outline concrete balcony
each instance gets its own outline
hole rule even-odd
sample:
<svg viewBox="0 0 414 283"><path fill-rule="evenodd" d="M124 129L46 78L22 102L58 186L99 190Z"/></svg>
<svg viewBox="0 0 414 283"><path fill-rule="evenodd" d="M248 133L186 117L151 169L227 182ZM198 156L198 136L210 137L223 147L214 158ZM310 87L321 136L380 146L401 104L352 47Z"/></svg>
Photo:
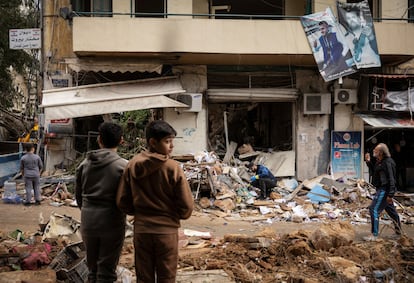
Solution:
<svg viewBox="0 0 414 283"><path fill-rule="evenodd" d="M284 65L313 66L315 62L310 48L299 20L237 20L195 19L182 17L168 18L93 17L74 17L73 22L73 51L78 57L121 58L127 58L134 61L154 63L187 64L267 65ZM389 21L385 22L375 23L375 28L379 50L383 64L404 62L414 56L414 24L410 23Z"/></svg>

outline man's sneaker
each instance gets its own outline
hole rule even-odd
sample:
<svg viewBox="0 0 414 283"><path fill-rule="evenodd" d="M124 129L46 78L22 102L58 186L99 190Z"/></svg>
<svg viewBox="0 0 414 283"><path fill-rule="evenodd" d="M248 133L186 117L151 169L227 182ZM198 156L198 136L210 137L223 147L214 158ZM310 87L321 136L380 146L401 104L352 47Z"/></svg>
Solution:
<svg viewBox="0 0 414 283"><path fill-rule="evenodd" d="M363 240L366 241L377 241L378 239L378 237L373 235L371 235L363 237Z"/></svg>
<svg viewBox="0 0 414 283"><path fill-rule="evenodd" d="M23 202L24 206L30 206L32 204L29 202L24 202L24 204Z"/></svg>
<svg viewBox="0 0 414 283"><path fill-rule="evenodd" d="M36 201L35 204L36 205L40 205L40 201Z"/></svg>

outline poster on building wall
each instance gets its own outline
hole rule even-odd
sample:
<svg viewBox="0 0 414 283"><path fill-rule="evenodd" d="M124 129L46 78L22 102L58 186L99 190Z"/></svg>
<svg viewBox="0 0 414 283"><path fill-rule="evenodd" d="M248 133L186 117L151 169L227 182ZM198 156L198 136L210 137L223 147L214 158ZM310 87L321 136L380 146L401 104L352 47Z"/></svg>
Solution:
<svg viewBox="0 0 414 283"><path fill-rule="evenodd" d="M377 67L381 66L372 16L369 5L367 0L356 3L345 3L337 1L338 20L340 29L343 34L353 56L357 69L364 68Z"/></svg>
<svg viewBox="0 0 414 283"><path fill-rule="evenodd" d="M329 7L325 11L312 14L301 17L301 23L317 64L320 73L325 81L330 81L356 72L354 60L343 35L339 29L338 23Z"/></svg>
<svg viewBox="0 0 414 283"><path fill-rule="evenodd" d="M331 162L332 172L335 174L342 174L348 178L361 178L361 131L332 131L331 144Z"/></svg>

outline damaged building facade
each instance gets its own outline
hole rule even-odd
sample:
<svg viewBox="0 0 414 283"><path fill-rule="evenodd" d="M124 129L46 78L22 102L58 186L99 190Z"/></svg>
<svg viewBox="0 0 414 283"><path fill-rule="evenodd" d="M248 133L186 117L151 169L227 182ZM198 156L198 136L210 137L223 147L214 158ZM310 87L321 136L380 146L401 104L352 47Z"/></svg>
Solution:
<svg viewBox="0 0 414 283"><path fill-rule="evenodd" d="M328 172L331 165L332 132L361 132L360 154L372 149L373 142L399 143L414 153L414 124L407 115L412 109L407 101L403 110L397 107L398 94L387 109L384 105L387 91L406 92L408 96L414 74L414 25L408 19L413 17L412 1L368 1L375 21L375 30L382 67L361 70L340 80L324 81L320 74L299 17L332 7L335 13L336 1L230 0L157 0L43 1L43 69L44 75L42 105L44 112L44 127L50 137L46 146L46 163L49 168L76 159L77 140L90 138L89 134L96 130L102 115L140 109L157 109L161 118L169 122L178 132L173 154L186 155L202 151L213 151L225 154L232 141L239 146L245 143L251 143L255 150L288 153L281 172L274 172L278 177L292 176L302 180ZM367 173L361 156L355 166L361 174ZM407 171L414 170L414 164L407 164Z"/></svg>

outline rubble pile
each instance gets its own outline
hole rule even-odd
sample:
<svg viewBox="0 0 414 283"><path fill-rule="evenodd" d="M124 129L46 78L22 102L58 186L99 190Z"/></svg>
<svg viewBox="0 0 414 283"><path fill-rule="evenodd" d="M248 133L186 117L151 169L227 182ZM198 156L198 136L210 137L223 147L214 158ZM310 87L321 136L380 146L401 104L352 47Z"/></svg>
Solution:
<svg viewBox="0 0 414 283"><path fill-rule="evenodd" d="M7 282L59 282L82 283L87 279L88 271L86 263L86 252L80 234L80 222L69 216L53 213L47 223L39 223L39 230L34 233L27 233L17 230L10 232L0 231L0 283ZM133 275L132 271L134 267L133 263L134 253L131 237L132 233L132 228L129 224L126 231L127 240L123 250L123 257L122 264L117 267L118 276L122 282L131 282Z"/></svg>
<svg viewBox="0 0 414 283"><path fill-rule="evenodd" d="M259 221L273 222L284 221L300 223L313 221L320 222L334 220L348 220L355 224L369 222L369 216L368 207L375 192L375 188L364 180L347 178L343 175L335 176L324 174L308 180L298 181L292 177L278 177L277 186L273 188L269 198L265 200L258 200L258 189L251 186L249 181L252 174L245 165L250 162L237 159L233 156L230 162L226 163L216 156L214 152L202 152L186 157L185 161L181 160L184 171L192 189L198 211L220 217L254 217ZM57 172L51 176L42 176L41 181L43 199L53 206L77 206L74 197L74 176L63 172ZM398 192L395 196L394 201L402 223L414 224L414 195ZM256 163L276 162L258 152L250 153ZM17 182L17 192L22 200L25 194L23 182ZM383 220L388 222L387 216L383 214Z"/></svg>
<svg viewBox="0 0 414 283"><path fill-rule="evenodd" d="M228 155L223 162L214 153L202 152L181 160L183 168L192 189L196 206L195 215L207 215L213 219L219 217L229 221L236 220L249 222L256 227L265 227L257 235L228 234L221 238L215 237L208 232L180 230L180 256L177 282L361 282L414 282L414 240L403 231L403 236L397 240L384 238L377 242L357 242L353 228L356 224L370 223L368 207L376 190L366 181L324 174L308 180L299 181L291 177L278 177L277 186L273 188L268 199L258 200L258 190L249 184L251 174L245 165L252 160L243 161ZM37 280L41 282L73 282L68 279L78 276L80 283L85 275L84 251L79 250L69 258L64 256L69 247L80 244L79 222L67 216L54 213L47 222L39 218L39 231L33 234L27 234L19 230L1 233L0 242L0 278L17 278L22 281ZM64 172L48 176L43 176L41 180L43 204L55 206L76 206L73 188L74 176ZM134 248L132 242L133 218L129 217L126 238L118 268L119 277L128 282L134 278ZM414 224L413 194L397 193L394 201L403 224ZM266 225L281 221L299 223L321 223L320 228L314 231L301 230L288 234L278 235ZM256 162L265 164L266 160L260 153L249 154ZM381 227L391 226L391 220L384 213L381 217ZM24 197L24 184L16 180L16 193ZM0 279L0 282L17 282Z"/></svg>
<svg viewBox="0 0 414 283"><path fill-rule="evenodd" d="M412 253L414 251L413 240L405 237L397 241L388 240L372 243L356 243L351 223L335 222L324 225L312 232L301 230L294 233L283 235L279 237L266 229L253 237L244 235L226 235L221 242L209 251L196 252L182 255L179 262L180 270L190 270L204 272L211 270L224 270L231 280L227 282L243 282L247 283L260 282L411 282L414 278L414 263Z"/></svg>
<svg viewBox="0 0 414 283"><path fill-rule="evenodd" d="M212 153L201 153L195 156L194 161L189 161L183 164L185 172L195 196L196 205L201 212L223 217L228 217L237 214L244 216L261 216L263 221L270 222L282 221L301 222L340 220L348 220L355 224L369 222L369 216L368 207L375 193L375 188L362 179L352 179L341 176L321 175L309 180L300 182L290 177L278 177L277 186L273 188L269 198L265 200L258 200L258 189L253 187L249 183L251 174L245 166L246 162L238 160L233 162L237 166L229 166L222 162ZM395 204L400 215L401 223L414 224L414 198L412 194L396 193L395 198ZM256 158L256 162L262 158L259 154ZM382 220L387 221L386 214Z"/></svg>

